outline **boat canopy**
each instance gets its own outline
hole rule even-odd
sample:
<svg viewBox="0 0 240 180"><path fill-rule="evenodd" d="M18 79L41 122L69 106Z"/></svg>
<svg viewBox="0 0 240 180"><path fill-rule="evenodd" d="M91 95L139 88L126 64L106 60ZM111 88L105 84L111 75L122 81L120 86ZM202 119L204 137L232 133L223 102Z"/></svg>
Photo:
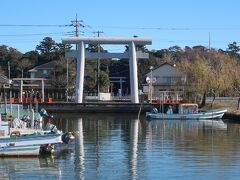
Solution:
<svg viewBox="0 0 240 180"><path fill-rule="evenodd" d="M194 114L198 113L198 104L192 104L188 103L190 104L180 104L179 107L179 114Z"/></svg>

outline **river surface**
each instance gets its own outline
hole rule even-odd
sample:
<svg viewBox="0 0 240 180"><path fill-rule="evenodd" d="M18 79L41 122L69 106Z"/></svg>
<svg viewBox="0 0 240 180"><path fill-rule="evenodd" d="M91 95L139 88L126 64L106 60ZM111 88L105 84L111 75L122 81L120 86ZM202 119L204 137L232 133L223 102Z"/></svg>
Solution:
<svg viewBox="0 0 240 180"><path fill-rule="evenodd" d="M218 180L227 179L240 179L240 124L234 123L224 123L221 121L175 121L159 120L147 121L142 116L139 121L134 114L92 114L67 114L55 115L55 123L60 130L67 131L76 131L78 135L75 140L68 145L64 145L56 147L56 154L49 156L43 156L35 158L0 158L0 179L67 179L160 179L214 179Z"/></svg>

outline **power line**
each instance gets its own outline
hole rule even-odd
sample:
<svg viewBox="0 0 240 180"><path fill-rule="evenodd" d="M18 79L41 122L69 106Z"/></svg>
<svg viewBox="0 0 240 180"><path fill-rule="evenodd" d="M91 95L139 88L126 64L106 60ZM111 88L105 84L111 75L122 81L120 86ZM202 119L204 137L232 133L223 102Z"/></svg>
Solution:
<svg viewBox="0 0 240 180"><path fill-rule="evenodd" d="M82 20L77 22L77 24L83 27L89 28L90 29L97 28L116 29L128 29L147 30L240 30L240 27L143 27L125 26L103 26L93 25L95 26L85 24ZM67 27L72 26L76 27L76 21L72 21L72 23L70 24L0 24L0 27Z"/></svg>
<svg viewBox="0 0 240 180"><path fill-rule="evenodd" d="M0 34L0 37L10 37L15 36L13 37L20 36L32 36L47 35L51 35L60 34L64 34L73 33L71 32L58 32L54 33L51 32L47 33L43 33L29 34L3 34L5 35L1 34L3 35Z"/></svg>
<svg viewBox="0 0 240 180"><path fill-rule="evenodd" d="M182 31L197 30L240 30L240 27L214 27L216 28L212 27L139 27L123 26L91 26L97 28L114 29L125 29L142 30L162 30L179 31L177 30L181 31L184 30Z"/></svg>
<svg viewBox="0 0 240 180"><path fill-rule="evenodd" d="M43 24L0 24L0 27L67 27L71 26L71 24L65 25L67 24L63 25L57 25Z"/></svg>

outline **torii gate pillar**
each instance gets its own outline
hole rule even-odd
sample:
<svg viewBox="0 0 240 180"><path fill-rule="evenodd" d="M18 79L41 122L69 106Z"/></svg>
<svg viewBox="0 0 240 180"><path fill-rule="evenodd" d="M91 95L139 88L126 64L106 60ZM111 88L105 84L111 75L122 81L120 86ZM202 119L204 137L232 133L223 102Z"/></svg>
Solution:
<svg viewBox="0 0 240 180"><path fill-rule="evenodd" d="M66 57L76 57L77 59L77 73L75 89L76 98L76 102L78 103L82 103L83 101L84 74L85 64L85 56L88 58L124 58L129 58L130 77L131 95L131 102L134 103L139 103L138 87L137 64L137 58L148 58L148 54L136 51L136 49L135 45L145 45L150 44L152 43L151 39L147 38L113 38L107 37L109 38L103 37L67 37L62 39L63 43L68 44L78 44L78 50L76 51L71 51L66 53ZM129 52L121 53L93 53L85 52L85 44L125 44L129 45Z"/></svg>
<svg viewBox="0 0 240 180"><path fill-rule="evenodd" d="M77 47L78 47L77 65L77 72L79 73L77 73L75 89L76 101L78 103L82 103L83 99L83 95L84 79L85 62L85 45L83 41L80 41L80 42Z"/></svg>
<svg viewBox="0 0 240 180"><path fill-rule="evenodd" d="M139 103L138 86L138 82L137 69L137 65L136 50L134 42L131 42L129 45L129 61L130 75L130 79L131 95L131 99L132 103Z"/></svg>

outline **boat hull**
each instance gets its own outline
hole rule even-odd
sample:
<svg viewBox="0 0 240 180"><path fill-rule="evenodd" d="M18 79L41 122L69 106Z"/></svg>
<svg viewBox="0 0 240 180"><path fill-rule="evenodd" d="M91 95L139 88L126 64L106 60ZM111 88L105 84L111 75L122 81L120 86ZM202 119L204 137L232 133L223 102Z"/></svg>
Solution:
<svg viewBox="0 0 240 180"><path fill-rule="evenodd" d="M173 114L157 113L153 113L147 112L146 115L147 118L156 119L165 119L182 120L193 120L210 119L220 119L222 118L224 114L227 110L217 110L213 111L203 112L192 114Z"/></svg>
<svg viewBox="0 0 240 180"><path fill-rule="evenodd" d="M41 145L49 144L53 144L62 143L62 135L60 134L47 134L43 135L39 135L33 136L35 135L22 136L6 137L0 138L0 156L35 156L39 155Z"/></svg>
<svg viewBox="0 0 240 180"><path fill-rule="evenodd" d="M1 147L0 150L0 157L4 157L9 156L13 157L26 156L38 156L39 154L40 145L35 145L31 146L27 145L29 146L18 146L14 147L16 146Z"/></svg>

